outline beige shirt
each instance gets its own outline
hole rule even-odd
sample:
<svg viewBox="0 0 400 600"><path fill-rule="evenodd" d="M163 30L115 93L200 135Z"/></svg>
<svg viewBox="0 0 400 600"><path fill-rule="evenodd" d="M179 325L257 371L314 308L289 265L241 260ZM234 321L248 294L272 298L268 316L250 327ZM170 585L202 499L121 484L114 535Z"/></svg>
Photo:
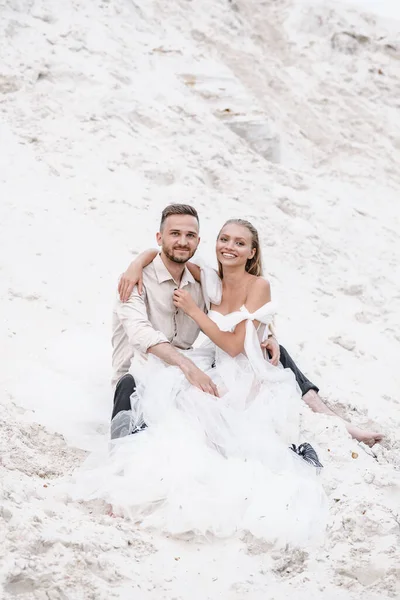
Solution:
<svg viewBox="0 0 400 600"><path fill-rule="evenodd" d="M128 302L122 303L118 296L114 307L112 325L112 338L113 354L112 358L113 374L112 382L114 386L122 376L128 373L133 355L135 351L146 353L149 348L160 343L168 342L181 349L188 349L192 346L200 331L196 323L182 311L177 309L173 303L173 291L178 288L186 288L190 293L199 307L205 311L205 303L200 283L196 282L186 267L179 286L165 266L159 254L143 271L143 292L140 297L136 285Z"/></svg>

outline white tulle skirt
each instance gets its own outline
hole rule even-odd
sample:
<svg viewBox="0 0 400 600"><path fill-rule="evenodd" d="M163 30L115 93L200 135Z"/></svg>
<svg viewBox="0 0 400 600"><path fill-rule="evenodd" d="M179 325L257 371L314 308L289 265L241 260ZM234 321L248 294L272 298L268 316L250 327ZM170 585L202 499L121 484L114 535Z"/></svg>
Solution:
<svg viewBox="0 0 400 600"><path fill-rule="evenodd" d="M175 535L190 533L196 535L226 537L244 530L280 546L288 544L303 546L321 540L326 522L327 503L318 471L289 449L290 444L299 442L299 426L300 396L291 372L271 368L271 379L255 377L246 357L216 361L218 366L207 371L219 387L220 397L216 398L203 393L189 384L178 368L166 366L153 356L145 360L139 358L133 362L132 371L137 383L140 402L133 405L133 414L141 412L148 427L137 433L108 443L103 452L91 455L77 474L72 489L73 498L83 500L102 499L112 505L114 513L129 518L142 525ZM197 349L190 357L205 371L211 363L206 351Z"/></svg>

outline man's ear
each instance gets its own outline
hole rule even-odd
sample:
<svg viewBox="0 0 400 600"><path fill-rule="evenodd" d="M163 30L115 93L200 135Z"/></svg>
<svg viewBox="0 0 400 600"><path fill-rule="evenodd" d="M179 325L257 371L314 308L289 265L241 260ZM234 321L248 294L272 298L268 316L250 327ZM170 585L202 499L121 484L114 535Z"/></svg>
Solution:
<svg viewBox="0 0 400 600"><path fill-rule="evenodd" d="M162 236L161 232L157 232L156 237L157 242L158 246L161 246L162 244Z"/></svg>

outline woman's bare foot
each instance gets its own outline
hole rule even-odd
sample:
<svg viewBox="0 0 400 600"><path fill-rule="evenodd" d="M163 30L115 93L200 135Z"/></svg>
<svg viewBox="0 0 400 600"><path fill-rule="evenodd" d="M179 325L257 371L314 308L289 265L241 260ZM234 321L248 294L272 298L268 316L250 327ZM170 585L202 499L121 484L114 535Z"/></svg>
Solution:
<svg viewBox="0 0 400 600"><path fill-rule="evenodd" d="M384 436L382 434L369 430L365 430L359 427L351 425L346 423L347 430L353 438L360 442L362 442L370 447L372 447L377 443L381 442Z"/></svg>

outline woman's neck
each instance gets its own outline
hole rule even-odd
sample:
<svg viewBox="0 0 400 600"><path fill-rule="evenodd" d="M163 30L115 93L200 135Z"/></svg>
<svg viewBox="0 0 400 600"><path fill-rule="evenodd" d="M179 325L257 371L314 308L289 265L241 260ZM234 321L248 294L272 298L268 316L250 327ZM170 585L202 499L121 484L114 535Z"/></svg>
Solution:
<svg viewBox="0 0 400 600"><path fill-rule="evenodd" d="M226 266L223 270L223 276L222 280L223 288L227 289L240 287L244 282L247 278L248 274L243 268L238 269L226 268Z"/></svg>

